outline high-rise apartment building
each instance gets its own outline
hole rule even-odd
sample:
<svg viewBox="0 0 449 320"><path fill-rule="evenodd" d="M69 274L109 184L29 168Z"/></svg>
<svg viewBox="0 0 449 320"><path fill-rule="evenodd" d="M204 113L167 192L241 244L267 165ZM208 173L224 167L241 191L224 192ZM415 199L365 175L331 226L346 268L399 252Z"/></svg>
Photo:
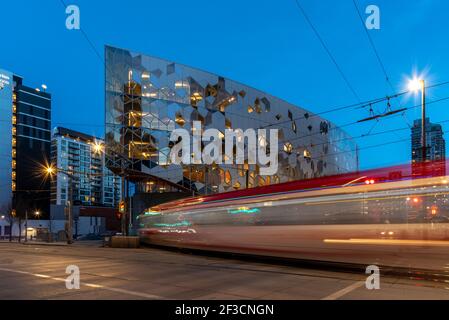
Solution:
<svg viewBox="0 0 449 320"><path fill-rule="evenodd" d="M103 147L104 142L100 139L89 135L64 128L58 127L53 130L51 149L51 157L53 165L61 172L67 172L74 176L71 182L65 173L58 173L56 177L52 182L51 193L52 204L61 205L65 205L69 198L69 183L72 183L73 201L74 205L93 206L101 206L112 207L117 206L120 200L120 177L113 175L105 165L105 157Z"/></svg>
<svg viewBox="0 0 449 320"><path fill-rule="evenodd" d="M429 119L430 118L426 118L426 160L436 161L439 160L444 160L446 151L445 144L444 134L441 125L431 123ZM411 130L412 150L412 162L423 162L422 144L422 140L421 136L422 132L422 128L421 119L419 119L414 121L414 124Z"/></svg>
<svg viewBox="0 0 449 320"><path fill-rule="evenodd" d="M23 84L23 78L5 70L0 70L0 197L0 210L6 214L12 210L19 216L25 216L26 213L38 212L43 216L48 215L50 210L49 202L50 192L49 182L44 180L40 172L41 168L49 159L50 154L51 118L51 95L43 90L31 88Z"/></svg>

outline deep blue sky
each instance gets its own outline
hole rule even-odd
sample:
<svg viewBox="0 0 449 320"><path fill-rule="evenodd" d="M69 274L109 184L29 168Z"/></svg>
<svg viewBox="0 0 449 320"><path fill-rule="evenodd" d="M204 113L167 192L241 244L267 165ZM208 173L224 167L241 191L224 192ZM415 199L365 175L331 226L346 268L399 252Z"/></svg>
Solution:
<svg viewBox="0 0 449 320"><path fill-rule="evenodd" d="M315 112L320 112L338 106L357 102L295 4L294 0L213 1L209 0L171 0L99 1L75 0L66 3L79 5L81 12L81 26L103 56L103 44L109 44L165 58L214 72L265 91ZM0 6L1 27L0 56L0 67L25 77L26 85L37 86L45 82L53 96L53 126L60 125L103 137L104 81L104 66L80 32L65 29L66 12L59 0L24 1L1 1ZM429 84L449 81L449 27L447 23L449 0L380 0L372 1L358 0L359 9L374 3L381 8L381 30L370 31L397 93L405 89L406 78L414 72L426 73ZM302 4L356 91L362 100L380 97L392 92L388 87L353 6L352 0L299 0ZM362 168L374 167L407 162L410 157L410 146L408 142L364 150L366 146L408 138L409 129L394 133L374 136L357 140L361 150L360 159ZM343 112L326 114L327 118L340 125L367 117L367 111L348 110ZM429 106L428 113L433 121L449 120L449 101ZM407 127L407 122L402 116L381 121L371 132ZM449 96L449 85L429 90L427 99L432 100ZM347 127L347 131L354 136L368 133L374 123ZM399 101L405 106L412 106L420 101L415 97L409 96ZM417 107L406 114L409 124L421 114ZM380 105L378 109L383 110L386 105ZM443 128L449 130L449 122Z"/></svg>

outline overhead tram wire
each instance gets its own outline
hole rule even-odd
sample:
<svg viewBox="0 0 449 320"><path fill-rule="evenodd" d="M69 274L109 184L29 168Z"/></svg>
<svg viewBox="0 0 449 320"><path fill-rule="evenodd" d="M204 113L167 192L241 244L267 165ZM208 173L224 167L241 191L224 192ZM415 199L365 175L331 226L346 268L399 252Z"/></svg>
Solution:
<svg viewBox="0 0 449 320"><path fill-rule="evenodd" d="M368 105L378 103L407 94L409 91L402 92L391 96L380 98L370 100L362 102L358 97L356 93L352 88L352 87L333 56L314 26L311 22L308 16L305 11L299 3L298 0L295 0L295 2L316 34L322 44L328 53L345 80L356 96L359 102L355 104L333 108L319 113L310 114L310 118L329 113L343 110L348 109L354 107L360 107L360 108L368 106ZM89 45L105 67L108 68L103 58L96 48L86 32L81 28L80 29L84 37ZM274 124L271 124L271 122L263 120L254 117L244 116L251 120L255 120L268 123L269 125L256 128L261 129L290 122L290 120ZM441 85L449 84L449 81L446 82L426 87L427 88L432 88ZM60 0L60 2L65 9L67 6L64 0ZM230 112L230 114L238 115L240 117L243 115L240 113L234 113ZM299 120L305 117L301 117L291 120L293 121ZM157 117L160 122L165 123L158 117ZM100 127L104 127L104 125L94 125ZM205 109L205 107L199 107ZM88 126L94 126L93 124ZM84 124L78 124L81 125L86 125ZM107 83L109 81L106 79Z"/></svg>
<svg viewBox="0 0 449 320"><path fill-rule="evenodd" d="M449 99L449 97L446 97L432 101L427 102L428 105L434 104L439 102L444 101ZM355 121L338 126L338 128L343 128L360 123L359 121ZM316 135L321 133L314 133L303 136L292 138L293 141L298 139L305 138ZM449 81L448 81L437 84L426 87L427 88L431 88L449 84ZM79 123L71 123L59 122L55 124L62 125L83 125L85 124ZM417 108L421 106L421 104L410 107L406 108L405 108L404 112L411 109ZM381 102L386 100L386 98L380 98L376 101ZM88 126L91 126L104 127L104 125L94 125L92 124ZM402 95L407 93L410 91L406 91L398 94L396 95ZM318 113L310 116L310 117L314 116L318 116L320 114L324 114L322 113ZM298 118L296 119L287 121L289 122L293 121L298 120ZM353 105L350 106L342 107L343 108L353 107ZM370 104L366 104L364 105L360 107L363 107L367 106ZM327 112L332 112L332 110L327 110L329 111L324 111ZM6 122L8 120L2 120ZM376 100L372 100L370 101L374 101ZM374 104L374 102L371 103Z"/></svg>
<svg viewBox="0 0 449 320"><path fill-rule="evenodd" d="M358 101L358 103L346 106L344 106L328 110L320 113L312 114L311 117L333 112L339 111L350 108L359 106L360 108L365 107L371 104L378 103L407 94L409 91L402 92L394 95L365 102L361 102L360 98L352 86L333 55L309 17L304 9L300 4L298 0L295 0L295 3L305 18L307 22L314 32L323 47L336 67L346 84ZM85 31L80 27L83 36L94 51L96 55L102 62L105 66L107 68L103 58ZM427 88L433 88L442 85L449 84L449 81L446 82L426 87ZM380 57L377 55L388 80L389 79ZM443 98L429 103L427 104L435 103L440 101L449 99L449 98ZM59 0L65 9L67 6L64 0ZM354 123L350 123L339 127L340 128L359 123L357 122ZM302 137L297 137L292 140L300 139L305 137L312 136L313 134ZM278 125L281 123L269 125L269 126ZM291 121L299 120L301 118L298 118ZM414 108L418 106L414 106L408 109ZM289 121L285 121L284 123L288 123ZM164 123L160 118L159 120Z"/></svg>
<svg viewBox="0 0 449 320"><path fill-rule="evenodd" d="M321 112L310 114L308 118L312 118L326 114L340 111L353 108L356 109L361 109L399 97L407 94L412 91L408 90L406 91L400 92L393 95L369 100L358 103L337 107L326 110ZM272 123L269 125L258 128L258 129L262 129L271 127L286 123L290 123L293 121L301 120L306 118L304 115L299 117L295 118L276 123ZM449 81L443 82L428 86L426 86L426 89L437 87L449 84Z"/></svg>
<svg viewBox="0 0 449 320"><path fill-rule="evenodd" d="M387 72L384 64L376 47L372 38L365 25L364 21L357 4L356 0L352 0L353 3L358 16L363 28L364 29L371 46L379 64L385 77L386 82L388 83L392 90L393 93L395 90L390 80L390 78Z"/></svg>
<svg viewBox="0 0 449 320"><path fill-rule="evenodd" d="M361 100L358 95L340 66L333 55L321 36L309 17L304 9L299 2L299 0L295 0L296 5L299 9L302 14L313 31L323 47L330 58L336 67L341 76L352 93L360 103Z"/></svg>
<svg viewBox="0 0 449 320"><path fill-rule="evenodd" d="M295 137L291 139L287 140L283 140L280 142L287 142L296 141L296 140L305 138L320 134L322 134L320 132L316 132L303 136ZM332 130L348 127L354 125L362 123L358 121L354 121L356 122L350 122L340 126L336 127L335 126L329 129L329 131ZM427 102L426 101L426 105L430 105L449 100L449 96L435 100ZM419 108L423 105L420 104L405 108L404 112L414 109Z"/></svg>
<svg viewBox="0 0 449 320"><path fill-rule="evenodd" d="M90 39L86 32L80 27L79 29L91 48L92 48L97 57L99 58L105 68L106 69L107 69L112 73L114 73L114 71L108 68L105 61L101 55L98 51L93 43ZM64 0L60 0L60 2L64 8L67 8L67 6ZM165 122L156 115L155 116L160 122L165 124ZM105 76L105 81L109 83L110 85L114 85L111 82L110 83L106 77Z"/></svg>

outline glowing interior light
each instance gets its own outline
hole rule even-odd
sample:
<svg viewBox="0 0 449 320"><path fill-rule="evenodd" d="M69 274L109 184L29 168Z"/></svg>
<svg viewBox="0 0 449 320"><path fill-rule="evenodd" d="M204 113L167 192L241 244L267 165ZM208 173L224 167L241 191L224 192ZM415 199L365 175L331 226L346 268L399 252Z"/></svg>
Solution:
<svg viewBox="0 0 449 320"><path fill-rule="evenodd" d="M184 221L176 223L168 224L170 223L158 223L154 224L154 226L159 227L180 227L191 226L191 223L187 221L184 220Z"/></svg>
<svg viewBox="0 0 449 320"><path fill-rule="evenodd" d="M260 209L256 208L241 207L233 210L229 210L229 213L232 214L248 214L259 213L260 211Z"/></svg>

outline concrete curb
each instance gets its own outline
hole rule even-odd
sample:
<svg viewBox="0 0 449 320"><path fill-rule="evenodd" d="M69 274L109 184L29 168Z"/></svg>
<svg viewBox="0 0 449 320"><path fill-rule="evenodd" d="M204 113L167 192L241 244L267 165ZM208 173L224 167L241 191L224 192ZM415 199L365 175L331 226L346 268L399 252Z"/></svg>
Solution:
<svg viewBox="0 0 449 320"><path fill-rule="evenodd" d="M34 245L51 246L66 246L69 244L65 243L55 243L39 242L21 242L21 244L26 245Z"/></svg>

